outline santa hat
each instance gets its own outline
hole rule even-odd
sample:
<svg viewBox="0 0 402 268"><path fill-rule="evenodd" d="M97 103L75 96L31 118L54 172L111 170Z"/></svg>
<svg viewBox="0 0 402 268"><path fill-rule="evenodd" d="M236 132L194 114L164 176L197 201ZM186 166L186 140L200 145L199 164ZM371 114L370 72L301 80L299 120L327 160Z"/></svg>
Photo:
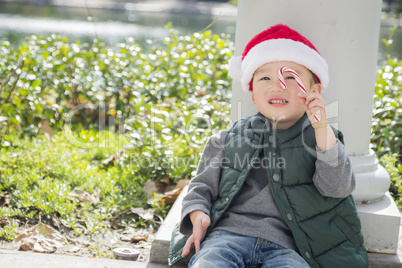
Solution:
<svg viewBox="0 0 402 268"><path fill-rule="evenodd" d="M242 56L233 56L229 62L229 76L235 80L240 82L244 91L252 90L252 79L256 70L260 67L269 62L282 61L291 61L301 65L312 71L325 90L329 83L328 65L324 59L310 41L299 33L285 25L278 24L256 35L246 46Z"/></svg>

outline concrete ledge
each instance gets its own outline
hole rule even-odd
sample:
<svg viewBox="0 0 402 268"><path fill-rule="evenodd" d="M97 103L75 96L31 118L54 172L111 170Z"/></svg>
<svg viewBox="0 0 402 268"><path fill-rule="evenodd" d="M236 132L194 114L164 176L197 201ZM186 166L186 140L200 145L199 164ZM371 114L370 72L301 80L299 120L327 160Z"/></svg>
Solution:
<svg viewBox="0 0 402 268"><path fill-rule="evenodd" d="M384 196L375 202L357 205L357 210L361 220L362 227L362 231L365 241L365 245L369 252L391 254L397 254L400 245L398 243L400 235L401 215L394 201L389 192L387 192Z"/></svg>
<svg viewBox="0 0 402 268"><path fill-rule="evenodd" d="M391 268L402 267L402 254L399 253L398 255L385 254L369 253L369 267L372 268Z"/></svg>
<svg viewBox="0 0 402 268"><path fill-rule="evenodd" d="M150 263L161 263L168 264L169 248L171 237L172 232L176 224L180 221L181 211L181 207L182 201L188 190L188 186L185 186L169 212L165 220L159 229L152 244L150 255ZM180 267L179 265L174 267Z"/></svg>
<svg viewBox="0 0 402 268"><path fill-rule="evenodd" d="M94 258L64 255L40 253L0 249L0 256L1 262L0 267L9 268L28 268L32 267L37 268L37 267L44 268L164 268L168 265L143 262L120 260L100 258Z"/></svg>
<svg viewBox="0 0 402 268"><path fill-rule="evenodd" d="M172 231L175 225L180 221L181 211L181 204L184 197L187 192L187 188L185 188L179 196L169 213L164 222L157 233L154 240L152 244L150 256L150 262L164 264L167 266L167 260L169 252L169 245ZM400 236L399 243L397 254L385 254L369 253L369 268L391 268L402 267L402 241ZM377 235L381 235L381 229L377 230ZM402 232L401 231L399 235L402 236ZM174 266L177 267L185 267L183 266Z"/></svg>

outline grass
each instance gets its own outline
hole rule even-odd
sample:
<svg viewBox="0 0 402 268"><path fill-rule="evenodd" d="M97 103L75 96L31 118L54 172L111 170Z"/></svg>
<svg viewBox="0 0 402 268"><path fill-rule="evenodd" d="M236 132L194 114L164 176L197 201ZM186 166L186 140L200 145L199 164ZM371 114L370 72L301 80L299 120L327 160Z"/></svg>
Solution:
<svg viewBox="0 0 402 268"><path fill-rule="evenodd" d="M145 220L129 211L129 207L158 208L157 203L149 205L145 193L141 190L145 179L138 174L139 168L134 162L124 161L124 155L111 165L104 165L102 161L120 151L128 142L123 135L119 135L108 131L99 132L89 131L82 131L73 135L66 135L63 131L54 135L51 141L43 135L32 139L15 139L13 147L3 148L0 157L0 194L9 196L9 200L0 207L0 218L14 219L10 224L4 223L0 231L0 238L11 240L17 235L13 232L18 222L22 224L28 221L36 221L41 213L43 220L50 222L57 217L64 226L71 229L78 235L83 233L88 234L94 233L112 226L122 227L126 225L137 226L145 226L154 223ZM75 189L79 189L99 202L92 202L83 201L85 196L77 197ZM164 216L169 207L160 206L158 212ZM125 155L129 156L128 150Z"/></svg>

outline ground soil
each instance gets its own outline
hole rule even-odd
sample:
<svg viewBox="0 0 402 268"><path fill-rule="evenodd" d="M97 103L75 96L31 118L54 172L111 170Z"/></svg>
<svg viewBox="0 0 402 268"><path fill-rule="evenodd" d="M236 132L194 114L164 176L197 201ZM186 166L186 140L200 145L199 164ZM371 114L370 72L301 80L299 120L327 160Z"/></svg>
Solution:
<svg viewBox="0 0 402 268"><path fill-rule="evenodd" d="M151 229L141 228L127 228L123 229L102 231L95 235L86 235L76 236L70 233L64 231L60 232L63 236L67 238L67 243L57 249L53 254L71 255L76 256L102 258L108 258L115 259L113 249L118 248L123 248L136 249L141 253L136 261L144 262L148 262L150 253L151 245L155 235L155 231ZM18 242L0 240L0 249L17 250L23 250ZM22 227L19 231L20 232L24 231Z"/></svg>

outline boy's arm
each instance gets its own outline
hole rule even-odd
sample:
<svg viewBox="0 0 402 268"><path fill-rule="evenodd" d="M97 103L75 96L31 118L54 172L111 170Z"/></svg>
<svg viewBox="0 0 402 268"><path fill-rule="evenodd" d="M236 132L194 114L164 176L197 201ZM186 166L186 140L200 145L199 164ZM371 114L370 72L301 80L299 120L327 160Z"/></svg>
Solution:
<svg viewBox="0 0 402 268"><path fill-rule="evenodd" d="M326 124L324 127L315 127L315 133L317 146L320 151L323 151L328 150L335 146L337 142L337 139L332 129L328 123L327 122L327 120L325 120L325 124Z"/></svg>
<svg viewBox="0 0 402 268"><path fill-rule="evenodd" d="M192 235L188 238L184 247L183 248L182 253L182 257L184 257L188 255L194 246L197 253L200 249L201 242L204 240L207 230L210 225L210 217L202 211L198 210L195 210L197 211L194 211L189 214L191 221L193 225L193 230Z"/></svg>
<svg viewBox="0 0 402 268"><path fill-rule="evenodd" d="M349 157L347 155L343 145L336 137L332 129L328 123L327 117L326 104L321 94L321 85L315 84L319 86L314 86L312 93L298 93L299 97L305 101L305 107L315 132L317 148L317 152L316 171L313 177L313 182L322 195L337 198L343 198L351 194L355 187L355 180ZM317 121L313 116L318 113L321 120Z"/></svg>
<svg viewBox="0 0 402 268"><path fill-rule="evenodd" d="M330 149L322 151L317 147L317 151L316 170L313 179L315 185L322 195L337 198L343 198L349 196L355 188L355 179L350 160L346 152L343 144L337 139L337 143Z"/></svg>
<svg viewBox="0 0 402 268"><path fill-rule="evenodd" d="M190 217L190 213L196 211L202 211L209 216L212 205L218 198L218 191L221 172L221 161L224 157L224 143L227 131L223 131L210 137L203 151L202 156L197 170L197 174L191 181L187 195L184 197L182 205L182 218L180 224L180 232L186 235L191 235L193 232L193 226Z"/></svg>

